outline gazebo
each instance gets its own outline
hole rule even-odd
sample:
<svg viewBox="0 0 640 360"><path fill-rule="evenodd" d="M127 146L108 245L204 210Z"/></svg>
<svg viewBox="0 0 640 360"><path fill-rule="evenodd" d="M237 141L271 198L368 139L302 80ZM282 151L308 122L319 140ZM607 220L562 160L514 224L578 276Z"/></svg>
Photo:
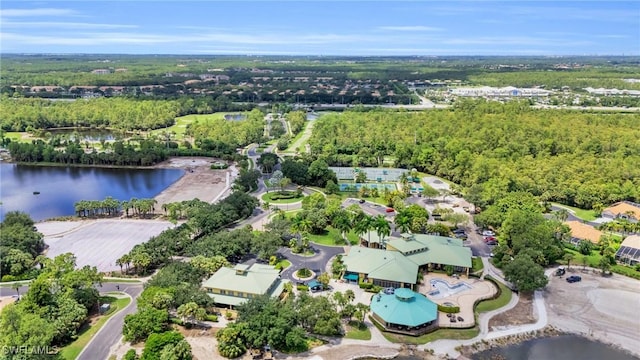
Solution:
<svg viewBox="0 0 640 360"><path fill-rule="evenodd" d="M394 290L393 294L380 293L373 296L371 304L372 318L387 331L409 335L418 336L430 331L437 329L438 308L436 304L428 299L423 295L406 288L399 288Z"/></svg>

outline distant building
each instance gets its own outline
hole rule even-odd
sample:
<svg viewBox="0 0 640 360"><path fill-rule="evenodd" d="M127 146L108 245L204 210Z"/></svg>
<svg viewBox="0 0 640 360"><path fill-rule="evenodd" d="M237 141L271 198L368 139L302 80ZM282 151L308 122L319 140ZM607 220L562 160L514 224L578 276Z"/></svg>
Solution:
<svg viewBox="0 0 640 360"><path fill-rule="evenodd" d="M622 201L615 204L603 210L602 217L612 219L621 219L628 220L634 223L640 221L640 204L635 203L627 201Z"/></svg>
<svg viewBox="0 0 640 360"><path fill-rule="evenodd" d="M90 72L93 74L102 75L109 74L112 72L108 69L96 69Z"/></svg>
<svg viewBox="0 0 640 360"><path fill-rule="evenodd" d="M617 261L634 266L635 265L640 263L640 235L632 235L634 236L629 236L623 240L618 251L616 253L615 257Z"/></svg>
<svg viewBox="0 0 640 360"><path fill-rule="evenodd" d="M602 232L587 224L583 223L579 221L568 221L564 223L570 228L572 237L570 241L572 244L577 245L580 241L584 240L589 241L595 244L599 242L600 238L603 234Z"/></svg>
<svg viewBox="0 0 640 360"><path fill-rule="evenodd" d="M227 306L232 308L241 304L252 298L267 294L272 297L279 297L282 293L284 289L284 284L289 281L280 279L280 271L269 265L257 264L249 265L239 264L232 268L224 267L220 268L216 273L204 282L202 286L215 303L220 305Z"/></svg>
<svg viewBox="0 0 640 360"><path fill-rule="evenodd" d="M480 87L459 87L450 89L449 92L453 95L464 97L496 97L500 98L507 97L533 97L548 96L552 93L551 91L539 88L517 88L509 86L509 87L498 88L485 86Z"/></svg>

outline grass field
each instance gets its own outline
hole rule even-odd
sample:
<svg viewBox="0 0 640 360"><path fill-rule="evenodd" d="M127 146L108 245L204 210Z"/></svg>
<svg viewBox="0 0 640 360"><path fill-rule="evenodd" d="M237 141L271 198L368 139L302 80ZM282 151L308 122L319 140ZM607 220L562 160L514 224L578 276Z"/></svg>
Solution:
<svg viewBox="0 0 640 360"><path fill-rule="evenodd" d="M69 360L76 359L82 350L88 343L92 337L106 322L113 315L127 306L131 300L129 297L123 298L117 298L109 296L110 297L101 297L100 302L103 303L107 303L111 304L111 308L107 314L100 316L100 319L94 324L90 326L85 326L76 340L70 344L62 348L60 353L63 358Z"/></svg>
<svg viewBox="0 0 640 360"><path fill-rule="evenodd" d="M476 306L475 312L478 313L491 311L500 308L504 306L510 302L512 296L512 292L507 286L497 281L496 282L500 288L501 292L499 297L495 299L482 301Z"/></svg>
<svg viewBox="0 0 640 360"><path fill-rule="evenodd" d="M283 153L296 153L299 147L301 152L305 152L305 146L309 138L310 138L315 121L306 121L303 129L291 140L290 145Z"/></svg>
<svg viewBox="0 0 640 360"><path fill-rule="evenodd" d="M280 268L281 269L285 269L291 266L291 262L285 259L282 259L274 265L276 268L276 269Z"/></svg>
<svg viewBox="0 0 640 360"><path fill-rule="evenodd" d="M474 273L483 270L484 266L481 258L479 257L474 257L476 258L472 258L472 266L471 273Z"/></svg>
<svg viewBox="0 0 640 360"><path fill-rule="evenodd" d="M555 206L561 207L571 211L577 217L583 220L588 221L592 221L596 219L597 217L596 212L593 210L589 210L581 209L579 208L552 202L551 204Z"/></svg>
<svg viewBox="0 0 640 360"><path fill-rule="evenodd" d="M198 114L182 116L175 119L175 124L170 127L160 129L152 130L151 133L154 134L161 134L164 132L174 132L176 136L175 139L176 141L180 141L184 140L184 136L187 125L192 123L197 120L199 122L207 122L214 119L222 119L228 112L217 112L219 113L207 114Z"/></svg>
<svg viewBox="0 0 640 360"><path fill-rule="evenodd" d="M329 226L324 234L320 235L310 234L309 237L310 241L321 245L334 246L339 246L346 245L344 241L341 236L340 232L336 229L330 226ZM359 240L357 235L352 231L347 234L347 238L352 245L358 244Z"/></svg>
<svg viewBox="0 0 640 360"><path fill-rule="evenodd" d="M590 255L587 256L583 255L577 251L570 249L565 249L565 252L573 254L574 258L571 262L571 266L578 267L583 267L585 264L585 258L586 260L586 266L594 268L600 268L599 264L602 257L597 250L593 250ZM640 271L636 271L634 267L619 264L611 265L611 272L619 274L636 279L640 279ZM562 261L561 265L566 265L566 262Z"/></svg>
<svg viewBox="0 0 640 360"><path fill-rule="evenodd" d="M367 340L371 340L371 333L369 329L363 324L358 321L350 321L347 326L346 333L344 337L348 339Z"/></svg>
<svg viewBox="0 0 640 360"><path fill-rule="evenodd" d="M25 142L28 140L24 139L23 140L23 135L27 135L27 133L25 132L5 132L4 135L4 137L9 139L13 142Z"/></svg>

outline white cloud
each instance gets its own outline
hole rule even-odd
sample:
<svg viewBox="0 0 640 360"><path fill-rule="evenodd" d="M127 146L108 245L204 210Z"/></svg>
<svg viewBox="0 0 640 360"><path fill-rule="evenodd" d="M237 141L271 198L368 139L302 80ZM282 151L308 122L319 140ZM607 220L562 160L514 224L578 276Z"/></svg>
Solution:
<svg viewBox="0 0 640 360"><path fill-rule="evenodd" d="M424 26L383 26L378 28L378 29L388 31L405 31L410 32L431 31L443 31L443 28Z"/></svg>
<svg viewBox="0 0 640 360"><path fill-rule="evenodd" d="M4 9L0 10L0 17L29 17L50 16L54 16L77 15L76 11L70 9L48 8L37 8L35 9Z"/></svg>
<svg viewBox="0 0 640 360"><path fill-rule="evenodd" d="M45 28L52 29L50 28L65 29L107 29L130 28L137 28L137 25L111 24L92 23L72 22L23 22L3 21L2 26L5 28L26 28L30 29L37 28Z"/></svg>

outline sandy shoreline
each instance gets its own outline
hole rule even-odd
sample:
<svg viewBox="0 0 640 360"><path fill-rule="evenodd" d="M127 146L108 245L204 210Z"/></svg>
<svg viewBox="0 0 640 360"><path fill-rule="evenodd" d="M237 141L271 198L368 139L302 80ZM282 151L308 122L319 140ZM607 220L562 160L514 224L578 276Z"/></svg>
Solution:
<svg viewBox="0 0 640 360"><path fill-rule="evenodd" d="M185 171L182 177L154 197L157 202L156 209L162 209L163 204L188 200L197 199L210 203L215 201L223 192L230 187L235 177L236 170L233 165L224 170L214 170L210 168L211 164L217 160L213 158L201 157L175 157L155 165L154 168L177 169L182 169Z"/></svg>

